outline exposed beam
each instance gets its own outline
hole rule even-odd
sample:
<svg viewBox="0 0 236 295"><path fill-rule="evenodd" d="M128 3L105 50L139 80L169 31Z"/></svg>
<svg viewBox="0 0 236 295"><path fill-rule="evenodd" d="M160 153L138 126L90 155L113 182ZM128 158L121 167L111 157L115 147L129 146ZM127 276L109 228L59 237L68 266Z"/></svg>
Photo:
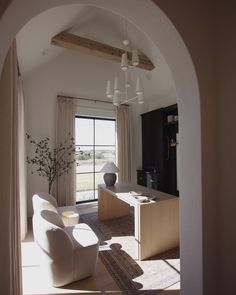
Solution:
<svg viewBox="0 0 236 295"><path fill-rule="evenodd" d="M118 62L120 62L122 54L124 50L105 44L92 40L63 31L52 38L51 43L54 45L69 49L75 50L84 53L111 60ZM143 54L139 54L139 58L140 62L137 67L150 71L155 68L153 64L148 57ZM131 52L128 52L128 61L131 65Z"/></svg>

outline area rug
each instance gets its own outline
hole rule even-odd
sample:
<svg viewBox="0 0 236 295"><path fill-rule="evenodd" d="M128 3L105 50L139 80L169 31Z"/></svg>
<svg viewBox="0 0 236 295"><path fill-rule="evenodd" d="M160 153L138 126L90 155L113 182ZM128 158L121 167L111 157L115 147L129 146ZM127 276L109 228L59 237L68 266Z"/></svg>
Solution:
<svg viewBox="0 0 236 295"><path fill-rule="evenodd" d="M135 250L134 227L134 216L131 214L127 216L107 221L99 221L96 213L95 213L81 215L81 222L87 223L96 233L100 242L99 255L103 263L124 294L157 294L174 284L180 281L180 272L179 249L176 248L143 261L139 261L136 256Z"/></svg>

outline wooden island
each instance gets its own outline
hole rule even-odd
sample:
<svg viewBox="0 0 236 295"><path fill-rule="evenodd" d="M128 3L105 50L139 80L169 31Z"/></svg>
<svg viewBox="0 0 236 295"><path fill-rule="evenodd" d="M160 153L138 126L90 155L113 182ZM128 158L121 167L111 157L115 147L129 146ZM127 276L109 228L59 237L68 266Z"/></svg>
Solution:
<svg viewBox="0 0 236 295"><path fill-rule="evenodd" d="M99 185L98 204L98 215L100 220L108 220L124 216L130 214L130 206L134 207L134 219L136 248L137 258L141 260L145 259L178 246L179 244L179 199L178 197L144 187L139 185L128 183L118 183L111 187L106 187L105 184ZM143 194L141 199L144 199L143 196L147 196L148 200L144 202L139 201L139 194Z"/></svg>

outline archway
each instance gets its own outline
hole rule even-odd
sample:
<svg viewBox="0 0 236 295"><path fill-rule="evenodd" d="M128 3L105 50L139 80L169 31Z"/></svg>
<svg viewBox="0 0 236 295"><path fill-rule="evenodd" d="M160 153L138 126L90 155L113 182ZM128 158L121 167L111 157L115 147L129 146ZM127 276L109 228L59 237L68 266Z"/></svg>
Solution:
<svg viewBox="0 0 236 295"><path fill-rule="evenodd" d="M156 5L150 1L143 2L138 6L136 0L114 2L99 0L60 0L46 1L14 0L3 16L0 28L0 42L2 46L0 53L0 69L1 71L5 56L11 41L24 24L36 15L43 11L53 7L68 4L78 4L91 5L110 10L114 13L119 14L126 18L151 38L154 44L159 48L167 63L174 79L178 100L180 120L179 122L181 131L180 136L181 143L180 154L181 163L180 172L180 193L181 197L180 208L181 259L181 268L182 294L202 294L202 209L201 176L201 159L200 100L197 79L191 58L180 36L173 25L160 9Z"/></svg>

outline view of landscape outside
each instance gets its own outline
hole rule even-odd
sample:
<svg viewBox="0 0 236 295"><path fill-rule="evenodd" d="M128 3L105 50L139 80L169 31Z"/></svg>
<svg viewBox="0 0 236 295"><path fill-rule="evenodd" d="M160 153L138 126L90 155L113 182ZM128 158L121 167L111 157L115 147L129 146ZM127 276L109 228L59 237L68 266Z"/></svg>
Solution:
<svg viewBox="0 0 236 295"><path fill-rule="evenodd" d="M75 122L75 133L76 155L76 201L78 202L98 199L97 198L97 188L98 184L103 183L103 173L99 173L101 169L107 162L111 161L116 162L115 129L115 120L107 119L94 118L76 117Z"/></svg>

